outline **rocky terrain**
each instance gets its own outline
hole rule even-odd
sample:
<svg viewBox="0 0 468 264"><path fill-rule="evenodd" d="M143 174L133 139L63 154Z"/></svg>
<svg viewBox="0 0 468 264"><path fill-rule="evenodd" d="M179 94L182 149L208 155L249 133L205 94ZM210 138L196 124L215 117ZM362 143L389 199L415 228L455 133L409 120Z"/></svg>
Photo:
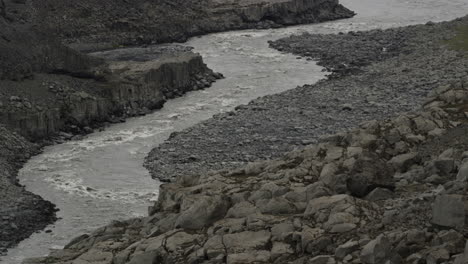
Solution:
<svg viewBox="0 0 468 264"><path fill-rule="evenodd" d="M466 193L468 174L468 85L466 43L460 41L468 24L468 17L451 22L333 36L308 35L282 40L274 44L279 48L319 58L335 72L330 80L260 99L184 132L175 134L167 144L154 151L147 160L147 165L155 177L164 177L172 182L162 186L159 200L149 211L148 217L113 223L90 234L77 237L63 250L55 251L48 257L29 260L25 263L111 263L115 264L176 263L362 263L367 264L388 263L468 263L468 247L466 240ZM224 155L218 135L221 126L235 136L225 136L225 147L237 155L223 163ZM332 38L356 40L343 43L344 48L324 48ZM267 151L278 158L267 161L258 161L229 170L254 158L265 159ZM293 128L287 119L302 115L310 115L302 120L302 126ZM381 48L360 48L366 40L385 45ZM157 157L162 151L174 162L173 168ZM248 145L244 153L238 153L233 142ZM208 153L189 153L199 143ZM372 117L373 112L379 119L355 125L359 121ZM358 127L318 138L321 134L353 127ZM278 139L256 143L260 138L271 139L273 129ZM285 154L283 144L299 148ZM257 126L273 127L262 135ZM325 116L333 121L321 122L318 116ZM203 134L209 141L200 137L201 133L212 130L213 134ZM317 126L316 131L299 134L313 127ZM269 150L260 149L260 143L269 146ZM220 171L206 172L221 167L228 168ZM232 129L230 122L237 126L238 130ZM244 124L236 118L244 118ZM316 141L305 147L298 147Z"/></svg>
<svg viewBox="0 0 468 264"><path fill-rule="evenodd" d="M268 1L250 0L235 1L231 0L205 0L195 1L171 0L138 0L130 1L120 0L116 1L108 0L81 0L71 3L60 0L48 0L48 5L37 3L36 8L48 13L42 24L49 27L74 48L82 50L90 50L108 48L124 45L137 45L170 42L184 42L190 37L215 32L238 29L280 27L280 26L323 21L351 17L354 13L340 5L337 0L272 0Z"/></svg>
<svg viewBox="0 0 468 264"><path fill-rule="evenodd" d="M214 81L223 76L208 69L199 55L181 47L155 47L149 55L137 49L110 53L83 54L79 51L100 50L140 44L151 44L172 41L183 41L192 36L218 31L243 28L272 27L350 17L355 14L333 0L247 1L136 1L104 1L88 0L70 1L54 0L40 1L0 0L0 122L2 126L0 132L2 150L0 160L0 201L2 205L0 219L0 255L8 248L54 220L52 205L29 193L16 183L16 173L26 159L38 151L38 147L29 142L44 144L57 143L91 132L96 128L110 123L123 122L126 117L140 115L161 107L166 100L183 94L188 91L206 88Z"/></svg>
<svg viewBox="0 0 468 264"><path fill-rule="evenodd" d="M458 27L467 23L467 17L458 21L448 23L421 25L393 29L335 35L310 35L296 36L271 43L276 48L317 59L321 65L333 70L331 78L315 84L297 88L278 95L267 96L253 101L249 104L237 107L236 111L218 116L182 132L173 134L169 140L152 151L146 161L146 165L154 177L168 182L180 175L190 174L195 175L207 171L237 167L248 162L279 157L286 152L315 142L320 136L353 128L363 121L388 117L418 108L424 100L428 92L441 85L448 84L466 75L467 60L458 51L448 49L442 44L455 36Z"/></svg>
<svg viewBox="0 0 468 264"><path fill-rule="evenodd" d="M24 188L16 184L16 175L18 170L26 160L38 152L39 148L22 137L8 130L2 125L0 125L0 199L1 203L0 212L0 256L5 249L11 247L37 230L42 229L55 219L54 215L55 209L54 205L43 200L39 197L24 190Z"/></svg>

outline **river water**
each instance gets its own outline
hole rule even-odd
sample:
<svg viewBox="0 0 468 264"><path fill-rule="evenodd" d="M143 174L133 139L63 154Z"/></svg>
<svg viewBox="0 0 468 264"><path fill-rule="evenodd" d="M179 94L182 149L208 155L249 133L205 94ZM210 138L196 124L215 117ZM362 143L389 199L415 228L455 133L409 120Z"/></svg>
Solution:
<svg viewBox="0 0 468 264"><path fill-rule="evenodd" d="M19 179L26 189L56 204L59 209L57 222L11 249L0 263L5 264L21 263L24 258L46 255L50 249L62 248L69 240L80 234L89 232L114 220L145 216L149 205L157 199L159 182L152 180L142 165L144 158L151 149L164 141L173 132L185 129L218 113L229 111L239 104L245 104L258 97L282 92L300 85L311 84L325 77L321 67L312 62L287 54L282 54L268 47L267 41L302 32L319 33L333 33L391 27L452 19L466 14L468 10L468 0L342 0L341 3L358 13L355 18L312 25L304 25L280 29L239 31L213 34L190 40L185 45L193 46L195 51L200 53L210 68L224 74L226 78L218 81L209 89L191 92L184 96L167 102L164 108L146 116L130 119L125 123L113 125L104 131L91 134L83 139L45 148L43 153L31 159L20 172Z"/></svg>

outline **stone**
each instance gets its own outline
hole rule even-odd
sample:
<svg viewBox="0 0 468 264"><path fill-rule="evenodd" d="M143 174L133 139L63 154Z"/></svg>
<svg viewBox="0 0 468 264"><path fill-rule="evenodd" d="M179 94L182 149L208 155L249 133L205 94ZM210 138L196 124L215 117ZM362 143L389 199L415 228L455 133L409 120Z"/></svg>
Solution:
<svg viewBox="0 0 468 264"><path fill-rule="evenodd" d="M291 245L285 243L279 242L274 242L271 251L271 257L274 259L276 259L281 256L292 254L294 253L294 251L291 246Z"/></svg>
<svg viewBox="0 0 468 264"><path fill-rule="evenodd" d="M407 171L410 167L418 162L419 162L420 158L418 154L416 153L406 153L408 154L403 154L393 157L388 163L393 166L393 168L397 171L403 172Z"/></svg>
<svg viewBox="0 0 468 264"><path fill-rule="evenodd" d="M407 231L406 238L409 243L420 244L421 244L425 243L426 239L426 236L425 231L416 229L412 229L412 230Z"/></svg>
<svg viewBox="0 0 468 264"><path fill-rule="evenodd" d="M330 228L330 232L333 233L343 233L348 232L355 229L357 226L356 224L350 223L343 223L334 225Z"/></svg>
<svg viewBox="0 0 468 264"><path fill-rule="evenodd" d="M199 197L196 202L191 205L187 210L183 211L177 219L175 223L176 227L180 227L186 229L199 229L207 226L224 217L228 209L229 204L227 200L221 196L217 195L212 197L205 196Z"/></svg>
<svg viewBox="0 0 468 264"><path fill-rule="evenodd" d="M385 263L392 258L391 249L391 245L388 239L385 235L380 235L375 239L371 241L363 247L360 256L361 261L366 264L381 264Z"/></svg>
<svg viewBox="0 0 468 264"><path fill-rule="evenodd" d="M283 197L277 197L267 201L267 203L263 205L259 205L259 209L262 213L267 214L282 215L287 214L291 214L296 212L296 207Z"/></svg>
<svg viewBox="0 0 468 264"><path fill-rule="evenodd" d="M467 239L465 246L464 252L455 258L454 264L467 264L468 262L468 241Z"/></svg>
<svg viewBox="0 0 468 264"><path fill-rule="evenodd" d="M262 230L257 232L249 231L242 232L238 233L223 235L223 241L225 246L229 253L235 253L253 249L262 249L266 248L266 246L270 241L271 237L271 233L265 230Z"/></svg>
<svg viewBox="0 0 468 264"><path fill-rule="evenodd" d="M311 264L335 264L336 262L334 258L332 256L328 255L320 255L311 259L306 263Z"/></svg>
<svg viewBox="0 0 468 264"><path fill-rule="evenodd" d="M261 250L256 251L248 252L229 254L227 257L226 263L229 264L247 264L251 263L254 264L267 263L271 263L270 261L271 257L269 251Z"/></svg>
<svg viewBox="0 0 468 264"><path fill-rule="evenodd" d="M154 262L154 261L158 255L157 252L153 251L148 251L150 252L144 252L144 253L133 256L128 263L129 264L153 264Z"/></svg>
<svg viewBox="0 0 468 264"><path fill-rule="evenodd" d="M206 253L206 256L210 259L216 258L217 257L221 255L225 255L226 254L226 250L223 244L223 240L222 236L218 235L215 235L207 240L203 247Z"/></svg>
<svg viewBox="0 0 468 264"><path fill-rule="evenodd" d="M185 232L177 232L166 239L164 246L168 251L174 252L181 249L188 247L189 247L194 244L198 244L202 239L202 235L198 235L196 234L192 235Z"/></svg>
<svg viewBox="0 0 468 264"><path fill-rule="evenodd" d="M314 199L325 196L327 196L331 195L331 191L325 186L323 182L319 181L318 182L308 185L306 188L305 195L306 193L306 198L305 202L307 202Z"/></svg>
<svg viewBox="0 0 468 264"><path fill-rule="evenodd" d="M86 264L90 263L97 264L112 264L113 260L113 254L110 252L104 252L97 249L91 249L91 250L85 253L72 262L74 263L72 264ZM152 264L150 263L143 263L142 261L142 264ZM130 262L132 264L136 264L131 262Z"/></svg>
<svg viewBox="0 0 468 264"><path fill-rule="evenodd" d="M256 212L258 210L257 209L252 203L245 201L236 204L228 210L227 214L226 215L227 218L242 218L252 214Z"/></svg>
<svg viewBox="0 0 468 264"><path fill-rule="evenodd" d="M325 232L325 230L318 228L313 228L306 226L302 231L300 237L301 235L301 243L302 249L306 251L307 252L311 253L313 249L310 248L310 247L314 241L315 242L320 239L319 238L323 236Z"/></svg>
<svg viewBox="0 0 468 264"><path fill-rule="evenodd" d="M390 199L394 197L394 193L390 190L385 188L376 188L368 194L365 198L366 200L375 202L376 201L385 200Z"/></svg>
<svg viewBox="0 0 468 264"><path fill-rule="evenodd" d="M450 258L450 254L448 250L442 247L436 247L438 248L433 248L429 249L429 251L426 257L426 263L429 264L436 264L443 263L449 260Z"/></svg>
<svg viewBox="0 0 468 264"><path fill-rule="evenodd" d="M314 199L310 201L309 202L306 209L304 213L304 217L308 217L313 215L324 209L329 209L335 205L336 204L341 202L345 202L346 200L351 199L351 197L347 195L341 194L343 195L326 196Z"/></svg>
<svg viewBox="0 0 468 264"><path fill-rule="evenodd" d="M274 225L271 229L272 239L274 241L281 241L285 240L285 238L293 233L295 229L292 223L288 221L289 222L285 222L278 224Z"/></svg>
<svg viewBox="0 0 468 264"><path fill-rule="evenodd" d="M452 159L439 159L434 161L434 165L440 174L441 175L448 175L454 170L455 166L455 161ZM467 169L467 175L468 173L468 167Z"/></svg>
<svg viewBox="0 0 468 264"><path fill-rule="evenodd" d="M464 203L462 195L440 195L436 197L436 198L432 208L432 223L440 226L451 227L460 229L464 227L465 219Z"/></svg>
<svg viewBox="0 0 468 264"><path fill-rule="evenodd" d="M321 172L320 175L320 180L326 184L329 185L326 183L332 183L334 180L331 179L336 173L338 171L338 167L333 163L328 163L323 167Z"/></svg>
<svg viewBox="0 0 468 264"><path fill-rule="evenodd" d="M335 257L339 259L342 259L347 255L359 249L359 242L357 241L349 241L337 247L335 251Z"/></svg>
<svg viewBox="0 0 468 264"><path fill-rule="evenodd" d="M340 159L343 155L343 148L339 147L331 146L333 147L329 147L327 150L325 158L325 161L329 161L328 162Z"/></svg>
<svg viewBox="0 0 468 264"><path fill-rule="evenodd" d="M456 181L461 181L465 182L468 181L468 161L466 162L465 162L461 165L456 178L458 180Z"/></svg>

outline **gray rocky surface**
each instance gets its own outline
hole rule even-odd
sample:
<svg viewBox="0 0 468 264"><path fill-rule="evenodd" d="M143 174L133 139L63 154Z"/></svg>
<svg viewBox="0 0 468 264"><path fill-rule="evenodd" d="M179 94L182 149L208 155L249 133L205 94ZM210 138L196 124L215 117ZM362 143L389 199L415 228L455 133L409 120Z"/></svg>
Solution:
<svg viewBox="0 0 468 264"><path fill-rule="evenodd" d="M459 220L461 215L464 220L466 212L459 209L466 206L466 183L459 182L456 178L465 148L450 148L460 143L458 135L468 128L466 118L461 119L457 113L468 105L468 80L464 80L462 86L453 85L441 92L434 92L422 109L379 121L369 121L352 130L324 138L318 143L290 152L275 160L257 162L237 169L201 174L190 182L182 181L166 184L161 187L161 196L147 217L113 223L88 235L77 238L63 250L54 252L49 257L30 259L24 263L228 263L458 263L465 257L465 223ZM348 186L338 191L329 188L321 179L321 171L328 164L333 164L339 169L329 173L344 180L358 178L366 185L393 186L394 196L383 200L369 201L353 195ZM451 157L458 166L447 175L443 185L426 183L425 178L431 176L434 160ZM409 160L407 172L420 171L401 178L401 169L395 168L392 159L402 154L400 144L407 145L406 153L421 153L421 160ZM433 137L428 132L420 132L416 120L434 123L446 132L443 136ZM266 203L280 204L289 203L289 210L261 211ZM454 91L465 94L459 100L456 112L446 95ZM192 224L184 228L177 219L185 219L190 213L193 217ZM443 224L430 216L440 214L440 207L446 211ZM399 142L392 142L394 129L401 129ZM412 137L415 133L427 139L415 143ZM446 204L454 202L458 204L458 214L452 214L454 208ZM339 147L344 153L338 158L334 154ZM366 141L371 135L375 144ZM354 148L362 148L360 153L353 152ZM411 121L402 125L401 118ZM465 133L462 142L468 143ZM445 144L437 144L441 140L446 140Z"/></svg>

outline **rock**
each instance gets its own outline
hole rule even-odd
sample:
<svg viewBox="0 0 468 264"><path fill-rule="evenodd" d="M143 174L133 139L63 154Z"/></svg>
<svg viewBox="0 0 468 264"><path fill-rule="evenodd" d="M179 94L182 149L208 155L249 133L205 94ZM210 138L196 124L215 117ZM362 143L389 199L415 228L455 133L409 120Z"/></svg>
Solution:
<svg viewBox="0 0 468 264"><path fill-rule="evenodd" d="M439 159L434 161L434 165L440 174L441 175L448 175L454 170L455 166L455 161L452 159Z"/></svg>
<svg viewBox="0 0 468 264"><path fill-rule="evenodd" d="M325 231L325 230L318 228L311 228L307 226L305 226L300 235L301 237L301 246L303 250L309 253L315 252L314 251L314 250L318 250L314 244L324 235ZM327 245L324 246L328 246L328 243Z"/></svg>
<svg viewBox="0 0 468 264"><path fill-rule="evenodd" d="M304 213L304 217L308 217L313 215L324 209L331 209L334 205L338 203L343 203L347 201L345 200L351 199L350 196L346 195L337 195L333 196L326 196L318 198L311 200L308 204L305 212Z"/></svg>
<svg viewBox="0 0 468 264"><path fill-rule="evenodd" d="M179 227L187 229L199 229L207 226L219 219L225 216L229 206L229 202L225 198L221 196L213 196L211 197L203 196L197 198L197 201L186 210L182 212L175 222L176 227Z"/></svg>
<svg viewBox="0 0 468 264"><path fill-rule="evenodd" d="M339 224L338 224L331 226L330 231L332 233L343 233L348 232L355 229L357 226L356 224L352 223L341 223Z"/></svg>
<svg viewBox="0 0 468 264"><path fill-rule="evenodd" d="M385 188L377 188L375 189L367 195L365 199L373 202L377 201L390 199L394 197L394 193L391 191Z"/></svg>
<svg viewBox="0 0 468 264"><path fill-rule="evenodd" d="M283 197L277 197L267 201L264 205L259 205L259 209L262 213L267 214L281 215L286 214L291 214L296 212L296 207Z"/></svg>
<svg viewBox="0 0 468 264"><path fill-rule="evenodd" d="M458 180L456 181L461 181L465 182L468 181L468 161L466 162L465 162L461 165L456 178Z"/></svg>
<svg viewBox="0 0 468 264"><path fill-rule="evenodd" d="M336 263L335 259L331 256L327 255L320 255L311 259L306 263L311 264L334 264Z"/></svg>
<svg viewBox="0 0 468 264"><path fill-rule="evenodd" d="M467 264L468 262L468 241L467 239L465 246L464 252L455 258L454 264Z"/></svg>
<svg viewBox="0 0 468 264"><path fill-rule="evenodd" d="M208 258L211 259L217 258L218 256L227 254L226 249L223 244L223 239L221 235L216 235L208 239L204 245L204 249Z"/></svg>
<svg viewBox="0 0 468 264"><path fill-rule="evenodd" d="M464 227L465 219L465 212L464 208L465 206L463 196L459 195L440 195L436 197L436 198L432 208L432 223L438 225L447 227L451 227L461 229Z"/></svg>
<svg viewBox="0 0 468 264"><path fill-rule="evenodd" d="M335 257L339 259L342 259L347 255L359 249L360 246L358 241L349 241L337 247L335 251Z"/></svg>
<svg viewBox="0 0 468 264"><path fill-rule="evenodd" d="M448 250L444 248L440 247L436 248L433 248L429 249L429 251L426 257L426 263L429 264L435 264L444 263L450 259L450 254Z"/></svg>
<svg viewBox="0 0 468 264"><path fill-rule="evenodd" d="M249 231L242 232L238 233L223 235L223 241L226 248L230 253L243 252L249 250L255 249L259 250L261 249L265 249L267 244L270 242L271 237L271 233L265 230L262 230L257 232Z"/></svg>
<svg viewBox="0 0 468 264"><path fill-rule="evenodd" d="M251 263L254 264L267 263L271 263L270 260L270 252L268 251L263 250L259 250L257 251L229 254L227 257L226 263L229 264L247 264Z"/></svg>
<svg viewBox="0 0 468 264"><path fill-rule="evenodd" d="M202 239L203 236L201 235L194 234L194 235L186 233L187 232L176 232L176 233L169 236L166 240L164 246L169 252L175 252L179 250L184 248L189 247L195 244L199 244ZM173 231L168 231L171 232Z"/></svg>
<svg viewBox="0 0 468 264"><path fill-rule="evenodd" d="M275 241L283 241L295 231L294 227L292 223L288 221L289 222L285 222L278 224L274 225L271 229L272 236L272 240Z"/></svg>
<svg viewBox="0 0 468 264"><path fill-rule="evenodd" d="M245 201L236 204L227 211L226 217L238 218L242 218L252 214L256 212L259 209L252 204L252 203Z"/></svg>
<svg viewBox="0 0 468 264"><path fill-rule="evenodd" d="M416 153L406 153L408 154L403 154L393 157L388 163L393 166L393 168L397 171L403 172L407 171L410 167L420 161L420 156Z"/></svg>
<svg viewBox="0 0 468 264"><path fill-rule="evenodd" d="M277 259L278 257L285 256L289 255L294 253L294 251L291 246L291 245L285 243L279 242L274 242L271 251L271 256L273 259Z"/></svg>
<svg viewBox="0 0 468 264"><path fill-rule="evenodd" d="M370 264L381 264L385 263L392 258L391 245L388 239L385 235L380 235L375 239L371 241L363 247L362 252L361 250L360 258L363 263Z"/></svg>
<svg viewBox="0 0 468 264"><path fill-rule="evenodd" d="M153 251L149 251L151 252L144 252L144 253L133 256L128 263L129 264L153 264L155 260L158 255L157 252Z"/></svg>

